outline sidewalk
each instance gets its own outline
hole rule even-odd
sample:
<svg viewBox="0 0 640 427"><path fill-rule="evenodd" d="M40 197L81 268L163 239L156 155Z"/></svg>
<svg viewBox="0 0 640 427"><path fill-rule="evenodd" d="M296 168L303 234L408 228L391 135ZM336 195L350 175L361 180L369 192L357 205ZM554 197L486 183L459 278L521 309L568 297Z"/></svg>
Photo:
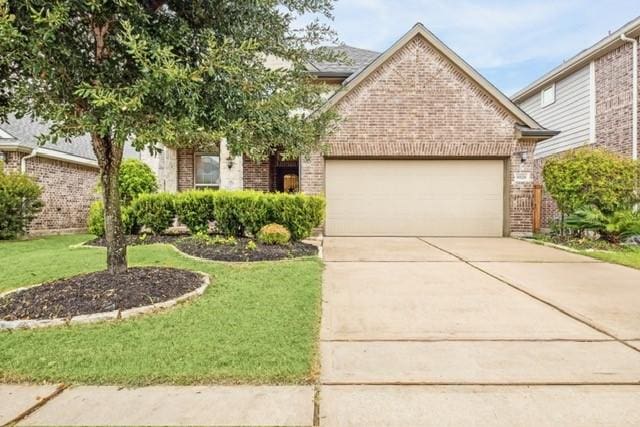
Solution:
<svg viewBox="0 0 640 427"><path fill-rule="evenodd" d="M314 422L314 386L157 386L131 389L111 386L81 386L65 388L58 386L0 385L0 425L39 426L121 425L132 426L174 425L243 426L312 426Z"/></svg>

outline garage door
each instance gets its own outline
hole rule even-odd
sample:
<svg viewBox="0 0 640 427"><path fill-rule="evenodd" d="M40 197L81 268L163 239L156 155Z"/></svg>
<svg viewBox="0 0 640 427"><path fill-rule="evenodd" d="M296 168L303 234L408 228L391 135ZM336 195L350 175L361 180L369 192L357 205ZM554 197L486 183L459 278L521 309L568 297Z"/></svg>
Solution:
<svg viewBox="0 0 640 427"><path fill-rule="evenodd" d="M326 160L326 182L327 216L325 233L329 236L503 236L504 203L503 198L504 185L503 174L504 163L500 160Z"/></svg>

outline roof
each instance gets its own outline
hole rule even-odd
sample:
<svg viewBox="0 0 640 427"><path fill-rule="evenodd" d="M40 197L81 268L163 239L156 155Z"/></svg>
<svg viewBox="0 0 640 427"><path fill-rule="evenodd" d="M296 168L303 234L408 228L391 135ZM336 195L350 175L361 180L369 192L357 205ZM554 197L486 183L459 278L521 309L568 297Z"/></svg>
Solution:
<svg viewBox="0 0 640 427"><path fill-rule="evenodd" d="M455 64L469 77L473 80L518 119L519 122L531 129L542 130L546 130L528 115L513 102L447 46L432 33L422 23L417 23L402 37L387 50L381 54L373 61L354 74L346 81L343 89L335 93L327 102L320 111L325 111L332 107L354 88L404 46L417 36L422 36L437 50ZM542 139L547 137L540 136Z"/></svg>
<svg viewBox="0 0 640 427"><path fill-rule="evenodd" d="M38 144L38 136L48 133L50 125L44 122L38 121L29 116L25 116L19 119L11 115L6 123L0 123L0 144L6 142L14 146L26 149L30 151L37 147L41 147L67 155L90 161L96 161L89 134L78 137L72 138L69 141L61 140L54 144L49 142L42 144ZM125 157L138 157L138 154L133 147L128 144L125 147Z"/></svg>
<svg viewBox="0 0 640 427"><path fill-rule="evenodd" d="M637 38L640 34L640 17L637 17L602 39L590 47L580 52L576 55L550 71L513 95L512 98L515 102L520 102L527 98L544 87L564 77L585 66L593 60L598 58L610 51L619 47L628 42L622 41L621 36L633 37Z"/></svg>
<svg viewBox="0 0 640 427"><path fill-rule="evenodd" d="M341 76L346 77L360 70L365 67L378 57L380 53L374 51L358 48L344 44L336 46L330 46L326 48L331 51L345 56L348 61L343 61L323 62L319 61L310 63L307 68L311 73L321 76Z"/></svg>

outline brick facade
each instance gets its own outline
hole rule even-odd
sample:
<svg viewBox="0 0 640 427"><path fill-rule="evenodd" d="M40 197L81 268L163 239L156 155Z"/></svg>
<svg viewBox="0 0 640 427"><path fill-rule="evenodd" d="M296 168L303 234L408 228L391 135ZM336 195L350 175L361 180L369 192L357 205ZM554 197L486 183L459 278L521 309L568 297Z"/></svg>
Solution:
<svg viewBox="0 0 640 427"><path fill-rule="evenodd" d="M177 179L178 183L177 187L178 191L183 191L194 188L194 149L178 149L177 158Z"/></svg>
<svg viewBox="0 0 640 427"><path fill-rule="evenodd" d="M249 159L245 156L243 159L243 188L248 189L262 191L271 191L272 173L271 161L267 160L255 162Z"/></svg>
<svg viewBox="0 0 640 427"><path fill-rule="evenodd" d="M509 111L496 101L446 57L433 48L422 36L418 35L399 50L338 102L335 106L342 120L338 128L323 141L328 147L327 158L501 158L507 161L510 179L508 179L509 231L515 233L530 233L532 225L533 150L535 141L516 141L515 136L516 120ZM324 192L324 158L319 153L302 160L301 190L316 194ZM521 151L527 152L526 161L521 161Z"/></svg>
<svg viewBox="0 0 640 427"><path fill-rule="evenodd" d="M626 158L632 158L632 130L633 88L632 43L626 43L595 60L595 147L603 148ZM560 213L553 199L543 189L542 214L542 226L546 228L550 227L552 223L560 218ZM542 169L546 160L551 157L546 157L535 160L535 182L543 184Z"/></svg>
<svg viewBox="0 0 640 427"><path fill-rule="evenodd" d="M68 231L82 229L86 229L89 206L97 197L96 188L98 181L98 169L91 167L40 157L26 159L26 174L33 177L42 187L42 200L44 204L43 209L29 226L29 232L43 232ZM20 160L28 154L15 151L5 153L5 170L12 172L20 172Z"/></svg>
<svg viewBox="0 0 640 427"><path fill-rule="evenodd" d="M596 113L596 145L626 157L630 159L632 151L632 99L633 95L632 76L632 44L627 43L603 56L595 61Z"/></svg>

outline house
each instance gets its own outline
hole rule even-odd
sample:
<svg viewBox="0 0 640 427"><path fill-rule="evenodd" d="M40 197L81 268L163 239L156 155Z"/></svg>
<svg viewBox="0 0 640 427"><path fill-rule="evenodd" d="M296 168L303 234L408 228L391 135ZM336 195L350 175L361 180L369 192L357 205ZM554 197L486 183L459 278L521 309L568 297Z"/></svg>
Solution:
<svg viewBox="0 0 640 427"><path fill-rule="evenodd" d="M518 92L511 99L541 125L561 131L559 135L538 144L534 154L536 184L542 185L541 171L545 161L552 156L583 146L604 148L627 158L638 159L638 43L640 36L640 16L591 46L574 56ZM542 223L548 227L559 214L553 200L545 193L542 199Z"/></svg>
<svg viewBox="0 0 640 427"><path fill-rule="evenodd" d="M33 177L42 187L43 209L29 226L29 232L35 234L80 231L86 230L87 215L91 202L97 198L96 187L98 180L99 168L88 136L80 137L67 142L61 140L56 144L38 145L37 137L48 132L47 124L33 120L29 117L20 118L10 117L8 122L0 124L0 159L3 163L6 172L22 172ZM136 153L129 146L126 151L127 157L138 157Z"/></svg>
<svg viewBox="0 0 640 427"><path fill-rule="evenodd" d="M312 64L309 70L319 78L340 85L324 107L337 109L342 119L336 130L325 138L326 154L314 153L306 159L284 161L276 155L265 161L256 163L244 158L230 158L223 140L218 152L210 153L165 149L159 157L145 159L155 168L165 191L176 191L204 187L290 191L325 195L327 203L325 234L333 236L500 236L531 233L534 172L534 151L537 143L558 134L541 126L438 39L421 24L417 24L383 54L342 46L343 51L354 60L351 66L336 64Z"/></svg>

